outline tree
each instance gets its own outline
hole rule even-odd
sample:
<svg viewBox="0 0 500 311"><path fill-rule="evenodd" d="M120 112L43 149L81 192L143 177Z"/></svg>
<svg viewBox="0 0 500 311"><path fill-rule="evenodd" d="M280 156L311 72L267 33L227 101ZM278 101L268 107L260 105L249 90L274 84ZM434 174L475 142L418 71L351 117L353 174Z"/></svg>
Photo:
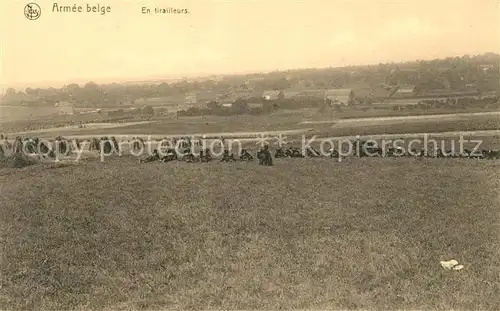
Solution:
<svg viewBox="0 0 500 311"><path fill-rule="evenodd" d="M153 116L155 112L153 107L151 106L145 106L144 108L143 106L142 113L144 115Z"/></svg>
<svg viewBox="0 0 500 311"><path fill-rule="evenodd" d="M171 90L169 85L168 84L163 82L164 83L159 84L156 89L157 89L157 95L168 95L170 91Z"/></svg>
<svg viewBox="0 0 500 311"><path fill-rule="evenodd" d="M13 88L8 88L5 92L5 96L12 96L16 94L16 90Z"/></svg>
<svg viewBox="0 0 500 311"><path fill-rule="evenodd" d="M80 89L79 85L74 83L72 84L70 84L66 86L66 91L67 89L68 93L73 95L77 93Z"/></svg>
<svg viewBox="0 0 500 311"><path fill-rule="evenodd" d="M207 104L207 108L211 109L215 109L220 108L220 104L216 101L211 101Z"/></svg>
<svg viewBox="0 0 500 311"><path fill-rule="evenodd" d="M95 83L91 81L87 83L84 86L84 90L87 91L95 91L99 90L99 86Z"/></svg>
<svg viewBox="0 0 500 311"><path fill-rule="evenodd" d="M240 98L233 102L232 107L233 108L240 111L247 110L249 106L248 107L248 102L245 100Z"/></svg>

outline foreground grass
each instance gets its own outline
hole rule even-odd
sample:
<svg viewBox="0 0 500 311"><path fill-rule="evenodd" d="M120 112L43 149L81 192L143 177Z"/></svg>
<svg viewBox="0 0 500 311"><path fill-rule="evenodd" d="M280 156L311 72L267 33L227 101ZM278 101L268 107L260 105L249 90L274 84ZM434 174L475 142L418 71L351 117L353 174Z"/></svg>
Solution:
<svg viewBox="0 0 500 311"><path fill-rule="evenodd" d="M0 306L6 309L199 309L354 308L467 309L500 310L499 273L500 261L498 232L500 228L498 195L498 162L427 159L350 159L343 163L310 159L277 160L274 167L260 167L253 163L220 164L154 163L141 165L124 159L111 159L105 163L84 163L78 166L44 169L38 166L15 170L0 170L1 215L0 220L0 241L2 248L0 267ZM438 261L453 258L466 266L462 271L443 271Z"/></svg>

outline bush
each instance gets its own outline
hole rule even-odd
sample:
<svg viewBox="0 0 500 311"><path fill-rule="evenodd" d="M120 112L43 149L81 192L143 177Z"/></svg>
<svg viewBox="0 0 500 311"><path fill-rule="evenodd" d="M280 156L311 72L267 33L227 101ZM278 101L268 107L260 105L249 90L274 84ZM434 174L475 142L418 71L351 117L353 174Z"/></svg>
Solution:
<svg viewBox="0 0 500 311"><path fill-rule="evenodd" d="M0 160L0 168L22 168L31 165L36 164L36 161L33 160L23 155L12 155Z"/></svg>

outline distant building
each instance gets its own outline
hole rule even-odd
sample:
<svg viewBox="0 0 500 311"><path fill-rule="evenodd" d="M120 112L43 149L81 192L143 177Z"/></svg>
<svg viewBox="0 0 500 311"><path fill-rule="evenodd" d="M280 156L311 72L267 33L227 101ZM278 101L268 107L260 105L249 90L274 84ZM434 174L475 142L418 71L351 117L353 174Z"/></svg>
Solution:
<svg viewBox="0 0 500 311"><path fill-rule="evenodd" d="M354 93L352 89L329 89L324 92L324 95L325 99L329 99L332 103L333 104L342 105L346 105L353 104L355 100L355 98Z"/></svg>
<svg viewBox="0 0 500 311"><path fill-rule="evenodd" d="M216 96L215 100L222 103L223 102L233 102L239 99L250 100L250 99L261 98L262 96L262 92L256 91L232 91L228 92L222 93Z"/></svg>
<svg viewBox="0 0 500 311"><path fill-rule="evenodd" d="M197 94L194 92L190 92L192 93L186 93L185 98L185 104L196 104L197 102Z"/></svg>
<svg viewBox="0 0 500 311"><path fill-rule="evenodd" d="M468 83L470 84L466 84L459 90L458 91L462 92L477 93L475 92L480 93L480 91L477 85L473 83Z"/></svg>
<svg viewBox="0 0 500 311"><path fill-rule="evenodd" d="M74 108L74 103L67 101L63 101L56 103L55 106L58 110L60 115L73 115L75 111Z"/></svg>
<svg viewBox="0 0 500 311"><path fill-rule="evenodd" d="M248 106L250 109L261 108L263 107L263 103L248 103Z"/></svg>
<svg viewBox="0 0 500 311"><path fill-rule="evenodd" d="M392 97L395 98L408 98L415 97L417 92L415 86L400 86L394 93Z"/></svg>
<svg viewBox="0 0 500 311"><path fill-rule="evenodd" d="M297 91L289 91L287 90L283 92L284 94L284 98L293 98L300 97L300 94L301 96L303 92Z"/></svg>
<svg viewBox="0 0 500 311"><path fill-rule="evenodd" d="M494 65L488 64L484 65L481 65L479 66L481 70L486 71L492 70L494 69Z"/></svg>
<svg viewBox="0 0 500 311"><path fill-rule="evenodd" d="M217 96L216 92L215 92L211 90L201 90L196 93L196 103L201 104L203 104L209 102L213 100L216 100Z"/></svg>
<svg viewBox="0 0 500 311"><path fill-rule="evenodd" d="M362 104L371 104L377 102L382 101L386 99L392 94L393 88L389 87L366 87L360 88L355 90L355 102Z"/></svg>
<svg viewBox="0 0 500 311"><path fill-rule="evenodd" d="M271 90L270 91L266 91L264 92L262 97L266 100L273 100L284 99L284 93L283 91Z"/></svg>

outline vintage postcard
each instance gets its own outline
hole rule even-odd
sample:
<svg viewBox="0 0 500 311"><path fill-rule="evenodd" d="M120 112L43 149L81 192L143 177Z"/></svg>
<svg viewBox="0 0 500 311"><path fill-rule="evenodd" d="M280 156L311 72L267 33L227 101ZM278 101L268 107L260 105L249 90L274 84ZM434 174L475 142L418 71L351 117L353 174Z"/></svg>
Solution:
<svg viewBox="0 0 500 311"><path fill-rule="evenodd" d="M500 272L500 5L498 0L184 0L0 0L0 310L431 310L500 310L499 278Z"/></svg>

